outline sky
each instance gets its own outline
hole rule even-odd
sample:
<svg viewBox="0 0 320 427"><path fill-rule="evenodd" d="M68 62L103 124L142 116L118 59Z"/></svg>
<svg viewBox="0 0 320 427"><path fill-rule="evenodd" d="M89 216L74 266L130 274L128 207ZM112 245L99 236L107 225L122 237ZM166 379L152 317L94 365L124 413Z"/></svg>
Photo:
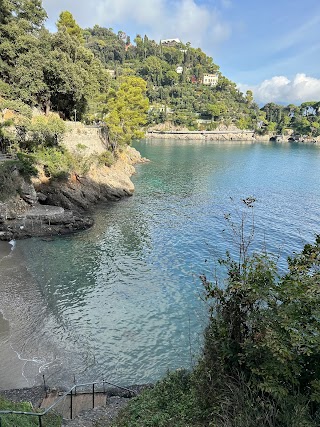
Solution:
<svg viewBox="0 0 320 427"><path fill-rule="evenodd" d="M221 73L237 84L241 91L252 89L256 103L263 104L270 102L285 104L320 100L320 0L156 0L43 0L43 5L48 14L47 27L53 31L60 12L66 10L71 12L79 25L83 28L92 27L96 24L113 29L116 33L121 30L134 39L136 34L145 35L157 41L167 38L179 38L183 43L191 42L192 47L199 47L219 65Z"/></svg>

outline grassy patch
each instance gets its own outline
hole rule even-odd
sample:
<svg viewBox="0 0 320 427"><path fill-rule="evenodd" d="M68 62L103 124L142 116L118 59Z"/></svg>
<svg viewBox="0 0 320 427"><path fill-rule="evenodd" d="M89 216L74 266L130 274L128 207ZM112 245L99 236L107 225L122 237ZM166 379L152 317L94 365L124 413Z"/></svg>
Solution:
<svg viewBox="0 0 320 427"><path fill-rule="evenodd" d="M4 415L0 414L1 420L1 427L39 427L39 418L36 416L19 415L13 414ZM29 412L35 412L32 407L31 403L26 402L16 403L9 401L5 399L0 396L0 410L7 410ZM43 427L61 427L61 418L53 414L49 414L41 418Z"/></svg>

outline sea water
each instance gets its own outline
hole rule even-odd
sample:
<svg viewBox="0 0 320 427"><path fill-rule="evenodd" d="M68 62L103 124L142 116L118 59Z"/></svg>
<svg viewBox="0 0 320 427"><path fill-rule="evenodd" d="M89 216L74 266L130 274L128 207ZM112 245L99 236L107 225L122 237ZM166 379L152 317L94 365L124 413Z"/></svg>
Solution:
<svg viewBox="0 0 320 427"><path fill-rule="evenodd" d="M237 258L238 254L237 234L231 231L230 224L237 228L243 216L243 199L250 196L257 199L245 220L248 234L254 218L254 238L251 250L266 250L275 255L280 270L285 272L287 256L300 251L305 243L312 242L316 233L320 233L320 148L316 145L225 143L167 140L137 142L136 147L151 162L136 166L137 173L133 178L136 190L133 197L99 206L94 214L95 224L90 230L69 236L1 243L0 248L0 388L17 387L41 383L43 374L50 385L71 384L75 375L77 381L91 381L104 378L120 384L154 382L169 369L192 367L201 348L202 332L206 324L207 308L203 301L199 275L217 276L223 285L223 272L216 261L228 250Z"/></svg>

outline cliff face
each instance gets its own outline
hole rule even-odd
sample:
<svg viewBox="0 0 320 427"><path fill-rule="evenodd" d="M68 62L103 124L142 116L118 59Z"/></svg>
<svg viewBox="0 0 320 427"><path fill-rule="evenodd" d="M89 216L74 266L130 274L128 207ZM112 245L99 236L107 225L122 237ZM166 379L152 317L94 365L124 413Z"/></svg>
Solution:
<svg viewBox="0 0 320 427"><path fill-rule="evenodd" d="M114 200L133 195L134 186L129 177L135 172L133 164L144 161L135 149L128 147L118 155L117 160L111 167L92 165L88 173L84 177L73 173L67 181L49 181L43 172L39 171L39 176L30 183L21 177L13 165L8 171L8 181L12 186L11 192L15 195L6 198L5 202L0 202L0 240L7 240L37 236L43 236L68 233L90 227L94 223L87 213L93 205L101 201ZM89 155L94 153L101 154L106 148L98 129L88 130L83 125L77 124L77 128L68 133L63 143L72 153L81 150L83 155ZM77 135L81 142L77 143Z"/></svg>
<svg viewBox="0 0 320 427"><path fill-rule="evenodd" d="M72 175L67 182L48 182L45 177L40 175L40 178L33 180L33 184L36 190L47 204L61 207L65 209L81 212L88 210L94 204L100 201L111 200L115 200L132 195L134 191L134 186L130 178L135 171L133 164L143 161L140 155L135 149L128 147L125 151L120 154L118 160L110 167L104 166L98 167L93 165L85 176Z"/></svg>

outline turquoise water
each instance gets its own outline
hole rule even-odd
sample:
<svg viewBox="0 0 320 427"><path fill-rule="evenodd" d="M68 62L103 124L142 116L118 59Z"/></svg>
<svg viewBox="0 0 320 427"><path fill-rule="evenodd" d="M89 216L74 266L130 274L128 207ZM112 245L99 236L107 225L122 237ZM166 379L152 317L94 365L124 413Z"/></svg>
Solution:
<svg viewBox="0 0 320 427"><path fill-rule="evenodd" d="M23 372L18 369L14 378L18 385L38 381L43 372L51 383L71 383L74 374L78 380L91 380L104 377L122 384L139 383L157 380L169 369L192 366L201 345L201 333L206 323L206 310L201 298L200 274L223 274L217 267L217 260L228 249L236 256L237 248L223 215L229 213L238 225L242 198L253 196L257 199L254 210L255 234L253 249L266 248L278 257L279 268L284 271L286 257L294 251L300 251L305 243L313 240L315 233L320 233L320 148L312 145L212 143L177 141L140 142L135 146L151 162L136 166L137 173L133 178L136 189L134 197L98 207L95 213L95 226L88 231L71 236L47 240L33 239L17 242L13 250L4 244L0 248L0 309L12 327L10 335L6 332L5 345L15 353ZM8 381L0 369L0 387Z"/></svg>

